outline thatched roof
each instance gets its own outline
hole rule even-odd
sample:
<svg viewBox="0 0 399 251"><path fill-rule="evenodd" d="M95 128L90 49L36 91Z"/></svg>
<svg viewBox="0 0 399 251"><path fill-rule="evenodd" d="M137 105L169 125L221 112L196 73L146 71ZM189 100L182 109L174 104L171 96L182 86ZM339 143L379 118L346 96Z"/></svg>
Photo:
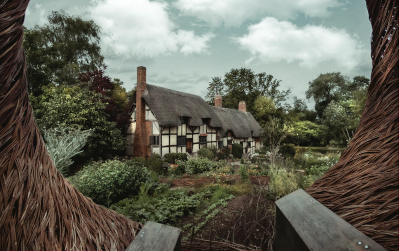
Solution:
<svg viewBox="0 0 399 251"><path fill-rule="evenodd" d="M147 84L147 87L142 97L153 113L161 126L176 126L181 125L180 117L189 117L189 125L194 126L200 126L203 124L202 119L209 119L209 125L216 128L221 128L221 135L224 135L227 131L231 130L236 137L240 138L255 137L259 137L262 129L250 112L242 112L234 109L222 108L211 106L207 103L199 96ZM136 94L134 93L129 103L130 108L131 113L135 104Z"/></svg>
<svg viewBox="0 0 399 251"><path fill-rule="evenodd" d="M212 108L220 119L223 124L221 132L221 135L224 135L227 131L231 130L236 138L247 138L252 136L255 137L259 137L262 130L263 130L254 118L250 112L243 112L238 110L226 108L212 106Z"/></svg>
<svg viewBox="0 0 399 251"><path fill-rule="evenodd" d="M142 97L156 117L160 125L167 126L176 126L181 125L180 117L190 117L189 124L193 126L199 126L203 125L202 119L210 119L209 125L213 127L222 127L222 123L211 107L199 96L191 94L176 91L160 87L147 84L147 88Z"/></svg>

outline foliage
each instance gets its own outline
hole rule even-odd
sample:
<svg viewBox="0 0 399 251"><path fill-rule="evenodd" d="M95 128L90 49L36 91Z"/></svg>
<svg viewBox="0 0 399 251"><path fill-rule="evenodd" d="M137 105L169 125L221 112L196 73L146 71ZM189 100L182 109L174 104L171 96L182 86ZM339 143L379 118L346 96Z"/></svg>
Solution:
<svg viewBox="0 0 399 251"><path fill-rule="evenodd" d="M235 159L236 158L241 158L243 153L243 146L240 144L233 144L232 147L232 153Z"/></svg>
<svg viewBox="0 0 399 251"><path fill-rule="evenodd" d="M301 169L304 169L308 175L313 175L317 177L317 178L322 176L327 170L337 163L341 155L337 154L330 154L324 155L324 156L320 153L309 151L307 153L303 154L297 154L294 159L294 162L297 167Z"/></svg>
<svg viewBox="0 0 399 251"><path fill-rule="evenodd" d="M281 91L277 89L280 85L280 81L273 78L273 76L265 73L261 73L255 74L251 69L240 68L242 69L232 69L230 72L226 73L223 80L219 77L212 78L212 82L209 84L206 99L209 104L214 104L214 96L218 93L222 96L223 102L223 107L237 109L238 105L240 101L245 101L247 108L247 110L253 114L255 112L254 105L255 100L260 96L267 96L273 99L277 106L281 106L281 102L285 101L291 90Z"/></svg>
<svg viewBox="0 0 399 251"><path fill-rule="evenodd" d="M181 160L186 161L187 159L187 154L185 153L168 153L164 155L166 162L174 164L176 164L176 160Z"/></svg>
<svg viewBox="0 0 399 251"><path fill-rule="evenodd" d="M255 100L254 105L254 112L253 114L259 124L263 127L270 121L270 117L276 115L277 108L275 106L273 99L264 96L260 96Z"/></svg>
<svg viewBox="0 0 399 251"><path fill-rule="evenodd" d="M281 120L277 118L271 118L269 123L264 127L264 133L262 137L265 145L268 145L270 150L271 155L270 158L271 164L273 165L278 152L280 147L281 142L291 133L292 127L285 124L281 123Z"/></svg>
<svg viewBox="0 0 399 251"><path fill-rule="evenodd" d="M118 79L114 79L113 82L110 77L105 75L104 71L106 68L104 65L104 69L97 70L85 72L80 75L78 79L81 82L88 83L89 89L94 92L102 94L101 102L107 105L103 111L108 115L107 120L113 122L117 122L118 128L122 128L128 124L129 118L126 113L127 112L126 107L128 102L126 89L122 86L123 82Z"/></svg>
<svg viewBox="0 0 399 251"><path fill-rule="evenodd" d="M46 145L47 150L56 167L60 172L63 176L67 176L69 172L69 166L74 163L71 158L83 151L81 150L87 142L87 138L91 135L91 131L89 130L84 131L71 129L61 125L61 126L55 128L49 129L43 129L43 134Z"/></svg>
<svg viewBox="0 0 399 251"><path fill-rule="evenodd" d="M276 166L272 166L269 171L270 180L269 183L269 192L272 197L276 199L280 198L300 188L299 187L297 180L297 175L292 171L287 171L287 169Z"/></svg>
<svg viewBox="0 0 399 251"><path fill-rule="evenodd" d="M74 84L80 72L96 70L103 65L103 57L100 53L100 27L92 21L85 21L78 17L71 16L62 11L60 12L53 12L48 17L48 23L41 27L36 26L32 29L24 28L24 39L23 44L25 53L27 60L29 92L36 96L42 94L42 86L46 86L51 83L66 84Z"/></svg>
<svg viewBox="0 0 399 251"><path fill-rule="evenodd" d="M131 159L132 163L134 163L136 165L141 166L145 166L146 164L146 159L143 157L135 157Z"/></svg>
<svg viewBox="0 0 399 251"><path fill-rule="evenodd" d="M297 145L306 146L310 146L319 145L325 142L326 133L328 129L325 125L319 125L314 123L310 121L304 120L306 121L300 121L294 122L292 126L292 130L291 134L287 136L287 141L291 142L295 142Z"/></svg>
<svg viewBox="0 0 399 251"><path fill-rule="evenodd" d="M206 158L210 160L213 160L214 156L213 151L205 147L204 147L200 149L199 148L198 155L199 157Z"/></svg>
<svg viewBox="0 0 399 251"><path fill-rule="evenodd" d="M156 153L153 153L148 159L146 162L146 166L151 170L157 173L158 174L163 174L164 172L163 168L162 170L163 162L160 155Z"/></svg>
<svg viewBox="0 0 399 251"><path fill-rule="evenodd" d="M247 171L247 166L245 165L240 165L239 172L241 181L244 182L248 182L249 180L249 175Z"/></svg>
<svg viewBox="0 0 399 251"><path fill-rule="evenodd" d="M202 201L212 196L212 192L209 190L203 192L199 192L189 196L188 191L180 190L170 190L162 194L158 194L158 196L151 196L144 188L138 197L125 199L111 206L110 208L115 211L126 216L131 219L138 222L144 223L148 220L164 224L172 224L185 215L199 207Z"/></svg>
<svg viewBox="0 0 399 251"><path fill-rule="evenodd" d="M80 192L89 197L95 202L102 205L109 205L129 196L137 194L142 183L145 183L150 180L150 173L146 167L137 165L131 160L122 161L117 159L104 161L92 162L77 173L71 180L72 184L78 188Z"/></svg>
<svg viewBox="0 0 399 251"><path fill-rule="evenodd" d="M105 104L101 102L102 94L93 92L89 90L87 84L82 83L74 86L61 85L55 86L50 86L43 88L43 94L37 97L30 95L30 100L34 110L35 120L41 128L54 128L58 123L75 129L86 130L91 129L92 133L81 155L87 158L94 158L108 156L119 151L124 149L124 138L121 134L121 131L116 127L116 123L107 120L107 114L104 112Z"/></svg>
<svg viewBox="0 0 399 251"><path fill-rule="evenodd" d="M306 92L306 98L315 100L315 109L320 120L323 116L324 111L329 104L333 101L337 102L344 99L352 92L363 88L367 88L369 84L369 79L361 76L354 77L353 81L349 81L346 77L342 76L340 72L335 72L331 73L321 74L317 78L309 83L309 88Z"/></svg>
<svg viewBox="0 0 399 251"><path fill-rule="evenodd" d="M215 162L212 162L212 161L206 158L199 157L197 158L191 158L186 161L177 160L176 162L179 167L180 165L180 168L184 168L185 172L186 173L190 175L198 174L206 172L216 168L219 165Z"/></svg>
<svg viewBox="0 0 399 251"><path fill-rule="evenodd" d="M358 125L360 118L356 116L352 109L350 105L350 101L339 101L341 102L332 101L326 108L323 114L324 114L322 122L328 129L327 131L329 138L341 143L341 145L346 145L351 140L346 137L344 130L349 130L353 133L356 129Z"/></svg>
<svg viewBox="0 0 399 251"><path fill-rule="evenodd" d="M290 157L294 157L296 153L296 150L294 145L292 144L284 144L280 147L279 151L285 158Z"/></svg>
<svg viewBox="0 0 399 251"><path fill-rule="evenodd" d="M219 161L220 160L224 160L228 158L228 157L231 153L230 147L226 146L224 147L218 151L217 151L216 155Z"/></svg>

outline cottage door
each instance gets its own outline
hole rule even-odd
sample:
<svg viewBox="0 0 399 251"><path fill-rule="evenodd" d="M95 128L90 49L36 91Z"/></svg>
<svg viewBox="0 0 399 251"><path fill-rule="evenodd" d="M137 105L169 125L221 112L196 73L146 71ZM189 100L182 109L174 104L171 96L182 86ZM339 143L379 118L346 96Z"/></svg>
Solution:
<svg viewBox="0 0 399 251"><path fill-rule="evenodd" d="M192 150L193 140L192 138L187 138L186 141L186 152L192 154Z"/></svg>

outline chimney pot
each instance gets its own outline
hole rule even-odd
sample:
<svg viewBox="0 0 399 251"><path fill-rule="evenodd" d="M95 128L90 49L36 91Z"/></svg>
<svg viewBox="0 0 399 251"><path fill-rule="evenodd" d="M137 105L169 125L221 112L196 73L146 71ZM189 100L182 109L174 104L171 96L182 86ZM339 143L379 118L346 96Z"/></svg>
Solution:
<svg viewBox="0 0 399 251"><path fill-rule="evenodd" d="M240 101L239 104L239 111L246 112L246 105L245 101Z"/></svg>

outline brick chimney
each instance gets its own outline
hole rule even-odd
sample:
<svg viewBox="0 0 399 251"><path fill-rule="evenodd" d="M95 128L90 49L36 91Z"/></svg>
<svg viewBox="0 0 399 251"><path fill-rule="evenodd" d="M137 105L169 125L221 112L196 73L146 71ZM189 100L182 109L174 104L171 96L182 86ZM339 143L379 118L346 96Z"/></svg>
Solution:
<svg viewBox="0 0 399 251"><path fill-rule="evenodd" d="M222 98L220 94L216 94L214 99L215 107L222 107Z"/></svg>
<svg viewBox="0 0 399 251"><path fill-rule="evenodd" d="M145 103L142 97L143 94L146 89L146 68L140 65L137 69L137 75L136 98L136 129L134 138L133 151L133 157L144 157L148 155L148 151L147 147L149 144L149 135L147 135L145 116Z"/></svg>
<svg viewBox="0 0 399 251"><path fill-rule="evenodd" d="M238 110L244 112L246 112L246 105L245 101L240 101L239 104Z"/></svg>

